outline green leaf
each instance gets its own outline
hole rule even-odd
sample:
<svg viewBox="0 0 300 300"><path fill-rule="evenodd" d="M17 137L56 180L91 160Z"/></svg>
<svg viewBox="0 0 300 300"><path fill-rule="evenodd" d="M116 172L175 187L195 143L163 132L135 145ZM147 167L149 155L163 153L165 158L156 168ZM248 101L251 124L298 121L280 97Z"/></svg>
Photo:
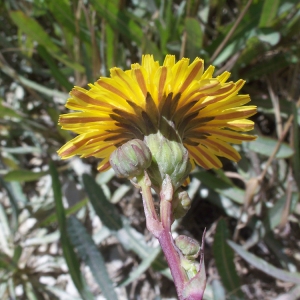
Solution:
<svg viewBox="0 0 300 300"><path fill-rule="evenodd" d="M1 99L0 100L0 118L10 117L11 118L22 119L21 115L19 113L12 109L7 107L3 106Z"/></svg>
<svg viewBox="0 0 300 300"><path fill-rule="evenodd" d="M29 280L27 281L25 281L25 287L26 299L31 300L38 300L38 298L36 294L36 292L33 285L32 284Z"/></svg>
<svg viewBox="0 0 300 300"><path fill-rule="evenodd" d="M90 35L88 30L82 26L82 24L77 20L76 19L73 12L72 11L72 7L69 0L65 1L66 0L63 0L59 1L48 1L47 5L49 9L52 13L54 17L62 27L67 29L71 34L72 36L76 36L79 35L81 41L88 42L86 43L90 42Z"/></svg>
<svg viewBox="0 0 300 300"><path fill-rule="evenodd" d="M292 111L294 116L293 123L293 142L295 154L292 158L292 165L295 181L298 187L299 192L300 190L300 132L297 119L300 119L300 115L298 111L297 107L295 103L292 103Z"/></svg>
<svg viewBox="0 0 300 300"><path fill-rule="evenodd" d="M274 139L267 137L259 136L256 140L248 143L244 143L248 149L255 152L269 157L273 152L276 146L278 141ZM294 153L293 149L286 143L282 143L278 151L275 156L275 158L279 159L283 158L287 158L291 157Z"/></svg>
<svg viewBox="0 0 300 300"><path fill-rule="evenodd" d="M7 226L13 231L9 234L18 230L18 226L19 222L18 220L19 212L18 202L24 204L28 201L26 200L24 195L18 182L5 182L1 176L0 179L0 186L1 186L6 190L8 197L10 201L10 206L12 210L10 221L10 226ZM2 222L2 235L4 232L3 228L4 224ZM5 220L7 220L6 217L6 213L5 216ZM0 204L1 209L2 211L2 207Z"/></svg>
<svg viewBox="0 0 300 300"><path fill-rule="evenodd" d="M77 71L82 72L84 71L84 68L80 65L76 63L69 59L67 55L63 53L55 43L51 39L49 35L41 26L37 21L32 18L27 16L21 11L11 11L10 16L14 23L18 26L20 30L26 34L41 45L45 47L49 53L58 60Z"/></svg>
<svg viewBox="0 0 300 300"><path fill-rule="evenodd" d="M67 79L57 66L57 65L45 47L44 47L40 45L37 48L38 53L47 64L53 76L61 86L65 87L67 90L71 90L73 86Z"/></svg>
<svg viewBox="0 0 300 300"><path fill-rule="evenodd" d="M141 276L152 264L157 258L158 256L161 252L161 248L159 247L154 249L153 250L149 256L144 259L136 269L129 274L128 278L127 278L121 282L119 286L126 286Z"/></svg>
<svg viewBox="0 0 300 300"><path fill-rule="evenodd" d="M241 284L240 279L235 269L235 265L233 260L234 258L234 253L225 241L229 238L229 232L226 223L224 219L220 219L217 225L216 232L214 239L213 250L215 260L219 275L220 275L222 282L228 293L228 298L233 299L243 299L244 297L242 292L240 288Z"/></svg>
<svg viewBox="0 0 300 300"><path fill-rule="evenodd" d="M63 252L71 277L79 293L84 300L90 300L94 299L85 282L81 274L80 265L75 253L67 232L67 226L66 220L65 211L63 206L62 197L61 185L59 179L59 175L52 161L50 164L50 172L52 179L52 186L56 208L57 217L61 238L60 237Z"/></svg>
<svg viewBox="0 0 300 300"><path fill-rule="evenodd" d="M247 251L237 244L232 241L227 240L227 242L231 248L245 260L250 264L261 271L271 276L280 280L297 284L300 284L300 273L297 272L293 273L275 267L264 260L258 257Z"/></svg>
<svg viewBox="0 0 300 300"><path fill-rule="evenodd" d="M37 91L47 96L54 97L58 97L63 99L67 99L68 98L68 94L62 92L57 90L48 88L31 80L30 80L25 77L21 75L16 73L14 69L11 68L6 65L3 65L0 60L0 67L2 72L11 77L11 78L25 86ZM28 118L27 121L29 121Z"/></svg>
<svg viewBox="0 0 300 300"><path fill-rule="evenodd" d="M17 266L11 258L12 257L10 257L4 253L1 253L0 251L0 269L2 269L8 272L13 272L16 267L17 269Z"/></svg>
<svg viewBox="0 0 300 300"><path fill-rule="evenodd" d="M49 173L47 172L35 172L23 169L18 169L20 170L14 170L10 171L5 175L3 177L4 180L9 181L28 182L37 180L43 176L47 175Z"/></svg>
<svg viewBox="0 0 300 300"><path fill-rule="evenodd" d="M68 216L77 212L78 211L83 207L87 205L88 201L87 197L67 209L65 211L66 216ZM37 223L35 227L44 227L48 226L53 223L57 221L57 217L56 213L52 213L54 214L50 214L48 217L44 218L42 222L38 223Z"/></svg>
<svg viewBox="0 0 300 300"><path fill-rule="evenodd" d="M115 206L107 200L101 188L91 176L84 174L82 177L84 187L91 202L94 208L96 213L99 217L105 226L112 230L117 230L122 228L122 221L120 215L117 210Z"/></svg>
<svg viewBox="0 0 300 300"><path fill-rule="evenodd" d="M272 26L274 20L277 14L278 8L280 1L281 0L265 0L264 3L262 13L260 18L259 27L268 27Z"/></svg>
<svg viewBox="0 0 300 300"><path fill-rule="evenodd" d="M119 8L119 2L115 0L104 0L106 1L90 0L95 9L98 13L100 17L107 21L113 30L120 33L123 37L130 41L134 41L140 45L144 34L141 28L134 20L131 14L125 12Z"/></svg>
<svg viewBox="0 0 300 300"><path fill-rule="evenodd" d="M281 54L280 52L278 55L274 55L272 58L264 60L263 64L259 63L254 65L251 69L247 69L247 71L245 75L247 79L260 78L265 75L271 74L288 66L290 66L291 62L290 63L291 57L292 56L285 54Z"/></svg>
<svg viewBox="0 0 300 300"><path fill-rule="evenodd" d="M201 48L202 48L202 38L203 40L201 27L199 22L194 18L187 17L185 21L185 28L187 36L186 45L186 56L192 59L193 59L198 56L199 56Z"/></svg>
<svg viewBox="0 0 300 300"><path fill-rule="evenodd" d="M116 46L116 34L115 32L109 24L105 24L105 28L106 46L106 52L105 50L106 58L106 65L108 68L117 64L115 62L116 49L115 44Z"/></svg>
<svg viewBox="0 0 300 300"><path fill-rule="evenodd" d="M67 228L68 232L71 242L76 249L78 254L81 259L90 269L92 273L95 280L101 289L103 294L106 299L117 299L117 296L114 290L113 282L111 280L107 272L104 260L96 245L82 224L72 215L67 222Z"/></svg>
<svg viewBox="0 0 300 300"><path fill-rule="evenodd" d="M286 201L286 195L283 196L277 200L273 207L267 210L267 212L263 222L263 224L267 232L271 230L271 231L280 224L282 217L282 216ZM289 211L293 212L295 207L296 207L299 197L299 193L293 192L292 195L292 199L290 205Z"/></svg>

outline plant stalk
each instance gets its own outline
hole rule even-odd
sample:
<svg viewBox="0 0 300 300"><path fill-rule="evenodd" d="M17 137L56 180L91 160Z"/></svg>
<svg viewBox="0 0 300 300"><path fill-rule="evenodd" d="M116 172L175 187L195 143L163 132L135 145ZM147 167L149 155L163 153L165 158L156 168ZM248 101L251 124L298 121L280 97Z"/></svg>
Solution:
<svg viewBox="0 0 300 300"><path fill-rule="evenodd" d="M151 192L151 184L149 184L149 178L146 172L144 177L138 179L138 185L140 186L142 195L147 227L150 232L157 238L160 244L170 269L174 282L178 296L178 300L184 300L182 294L185 284L189 281L185 271L181 266L181 261L180 256L182 255L175 245L171 232L172 204L169 198L167 200L163 193L161 193L160 210L160 214L161 220L159 220L154 206L153 199Z"/></svg>

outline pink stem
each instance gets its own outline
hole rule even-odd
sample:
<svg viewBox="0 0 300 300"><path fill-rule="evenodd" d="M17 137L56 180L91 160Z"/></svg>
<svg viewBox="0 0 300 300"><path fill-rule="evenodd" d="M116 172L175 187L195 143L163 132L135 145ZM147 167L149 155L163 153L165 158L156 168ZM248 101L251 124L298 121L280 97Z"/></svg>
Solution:
<svg viewBox="0 0 300 300"><path fill-rule="evenodd" d="M174 281L178 296L179 300L183 299L182 296L182 292L186 282L188 282L188 278L185 271L181 266L180 257L181 254L177 248L173 240L170 227L171 223L171 204L169 201L161 200L161 214L162 212L161 218L163 229L159 236L157 237L169 266Z"/></svg>
<svg viewBox="0 0 300 300"><path fill-rule="evenodd" d="M156 213L151 192L151 184L149 184L149 178L145 172L145 177L138 181L141 188L144 209L146 218L146 222L148 230L158 239L168 264L170 268L171 272L177 292L179 300L183 300L182 292L186 283L188 282L188 278L185 271L181 266L180 257L181 254L177 248L173 240L171 232L172 206L170 199L166 200L163 193L161 193L160 209L161 221L160 223Z"/></svg>

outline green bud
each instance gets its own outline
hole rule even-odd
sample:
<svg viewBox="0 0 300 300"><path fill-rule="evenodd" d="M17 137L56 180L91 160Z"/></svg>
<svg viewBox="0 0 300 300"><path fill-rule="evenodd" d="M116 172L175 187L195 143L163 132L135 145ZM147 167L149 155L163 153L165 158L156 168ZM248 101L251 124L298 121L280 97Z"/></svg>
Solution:
<svg viewBox="0 0 300 300"><path fill-rule="evenodd" d="M182 218L187 212L190 209L191 205L191 200L187 192L186 191L183 191L175 193L173 201L173 217L176 219Z"/></svg>
<svg viewBox="0 0 300 300"><path fill-rule="evenodd" d="M127 178L132 178L141 175L144 171L146 169L151 165L151 153L149 149L144 142L138 139L133 139L118 148L111 154L110 159L110 163L115 172L118 177Z"/></svg>
<svg viewBox="0 0 300 300"><path fill-rule="evenodd" d="M175 190L181 186L191 170L191 166L187 149L183 145L180 141L175 140L170 140L166 138L159 132L145 136L144 140L146 144L149 148L152 154L152 162L151 166L147 171L153 185L157 187L161 188L163 181L167 174L169 175L174 189Z"/></svg>
<svg viewBox="0 0 300 300"><path fill-rule="evenodd" d="M181 267L185 270L187 275L189 279L192 279L198 273L199 267L199 263L193 260L192 262L191 260L184 258L182 258L181 261Z"/></svg>
<svg viewBox="0 0 300 300"><path fill-rule="evenodd" d="M199 243L195 240L194 239L187 236L181 235L180 235L176 237L175 242L176 245L182 253L187 259L195 259L199 255L201 248Z"/></svg>

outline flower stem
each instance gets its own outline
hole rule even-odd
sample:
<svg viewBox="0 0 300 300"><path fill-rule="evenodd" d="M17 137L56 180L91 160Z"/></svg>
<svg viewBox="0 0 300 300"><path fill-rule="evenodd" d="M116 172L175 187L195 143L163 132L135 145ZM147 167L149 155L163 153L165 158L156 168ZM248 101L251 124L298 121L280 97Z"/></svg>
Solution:
<svg viewBox="0 0 300 300"><path fill-rule="evenodd" d="M185 271L181 266L181 255L182 255L174 243L171 232L172 206L170 197L173 193L172 186L170 188L171 181L168 181L165 190L168 193L160 192L161 199L160 204L160 214L161 220L159 221L154 205L151 190L151 183L146 172L145 171L145 176L138 178L138 185L140 186L142 195L147 227L150 232L158 239L172 274L177 292L179 300L183 300L182 293L186 283L189 281Z"/></svg>
<svg viewBox="0 0 300 300"><path fill-rule="evenodd" d="M182 292L186 282L188 282L188 278L185 271L181 266L181 261L180 256L182 255L177 248L174 242L171 232L171 212L172 214L171 206L171 202L165 200L161 200L161 214L162 212L161 219L163 229L158 238L160 244L171 271L172 277L173 277L179 300L183 299Z"/></svg>

